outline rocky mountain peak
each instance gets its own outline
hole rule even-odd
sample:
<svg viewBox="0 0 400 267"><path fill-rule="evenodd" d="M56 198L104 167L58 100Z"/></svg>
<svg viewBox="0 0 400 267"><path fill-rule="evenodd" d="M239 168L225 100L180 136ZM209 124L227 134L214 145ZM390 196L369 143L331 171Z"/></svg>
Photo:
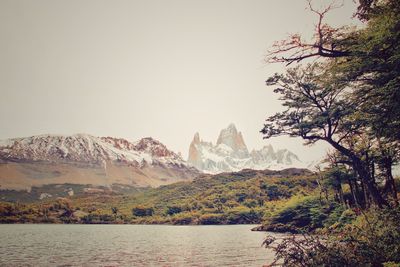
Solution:
<svg viewBox="0 0 400 267"><path fill-rule="evenodd" d="M201 142L200 137L198 132L196 133L195 133L194 137L190 145L189 150L189 154L188 161L190 161L193 166L200 167L197 165L202 164L198 161L200 160L199 150L198 152L197 147L201 145Z"/></svg>
<svg viewBox="0 0 400 267"><path fill-rule="evenodd" d="M143 138L136 143L134 147L136 151L146 152L150 154L151 156L160 157L166 157L179 158L179 156L173 152L169 150L168 150L166 146L160 142L150 137L146 137L148 138Z"/></svg>
<svg viewBox="0 0 400 267"><path fill-rule="evenodd" d="M192 141L193 144L199 144L200 142L200 136L198 132L196 132Z"/></svg>
<svg viewBox="0 0 400 267"><path fill-rule="evenodd" d="M276 153L278 163L289 165L294 163L293 162L299 161L299 159L297 155L286 149L281 149L283 150L278 150Z"/></svg>
<svg viewBox="0 0 400 267"><path fill-rule="evenodd" d="M216 173L234 171L239 171L243 169L254 169L258 170L265 169L272 169L277 170L290 167L304 167L302 163L295 154L285 149L276 150L269 144L258 150L253 150L249 153L242 134L237 129L232 122L227 128L222 129L215 145L209 142L201 141L198 133L196 133L190 145L189 150L188 163L205 172L212 173Z"/></svg>
<svg viewBox="0 0 400 267"><path fill-rule="evenodd" d="M235 152L240 150L245 151L248 153L247 146L246 146L241 132L238 132L235 125L232 122L228 127L222 130L221 131L217 140L217 145L224 144L231 148Z"/></svg>

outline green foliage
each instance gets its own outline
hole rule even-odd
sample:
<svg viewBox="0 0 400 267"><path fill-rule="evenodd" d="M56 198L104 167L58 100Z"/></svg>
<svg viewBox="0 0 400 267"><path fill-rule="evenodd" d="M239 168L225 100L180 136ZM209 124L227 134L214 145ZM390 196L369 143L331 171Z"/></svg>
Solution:
<svg viewBox="0 0 400 267"><path fill-rule="evenodd" d="M309 143L313 143L319 140L326 140L336 133L336 129L345 127L344 123L352 113L356 105L350 101L345 90L345 85L334 81L335 75L325 71L326 65L322 64L313 64L303 68L299 67L287 70L286 74L276 74L267 80L267 85L271 86L275 86L274 92L280 95L280 99L286 108L283 112L278 113L266 119L266 123L262 131L266 138L282 135L298 136L303 138Z"/></svg>
<svg viewBox="0 0 400 267"><path fill-rule="evenodd" d="M87 224L101 224L114 223L115 220L114 217L108 214L88 214L81 218L81 222Z"/></svg>
<svg viewBox="0 0 400 267"><path fill-rule="evenodd" d="M171 219L172 224L177 225L185 225L194 224L198 224L198 217L200 216L198 213L194 212L185 212L177 214Z"/></svg>
<svg viewBox="0 0 400 267"><path fill-rule="evenodd" d="M378 135L382 135L397 141L400 140L400 110L398 103L400 95L400 3L400 1L380 1L371 14L366 28L359 31L351 48L357 52L357 56L351 58L346 62L339 66L346 79L352 81L362 80L361 86L355 87L355 95L361 103L361 111L365 117L366 121ZM367 76L371 79L361 79Z"/></svg>
<svg viewBox="0 0 400 267"><path fill-rule="evenodd" d="M226 220L225 215L221 214L202 214L199 219L199 223L204 225L208 225L223 224L224 221Z"/></svg>
<svg viewBox="0 0 400 267"><path fill-rule="evenodd" d="M334 167L327 170L324 175L326 179L323 180L324 184L334 189L341 187L341 184L347 181L347 180L352 177L342 168L336 167Z"/></svg>
<svg viewBox="0 0 400 267"><path fill-rule="evenodd" d="M331 233L327 236L320 235L314 236L306 235L300 236L292 236L284 239L278 242L275 238L269 237L265 240L264 244L276 253L275 262L283 262L283 266L391 266L398 266L400 263L400 226L398 222L400 221L400 209L375 210L371 210L361 215L352 223L341 229L339 233Z"/></svg>
<svg viewBox="0 0 400 267"><path fill-rule="evenodd" d="M257 211L253 209L237 208L238 209L233 209L228 211L227 213L226 222L228 224L251 224L258 223L261 221L263 213L261 211Z"/></svg>
<svg viewBox="0 0 400 267"><path fill-rule="evenodd" d="M322 202L317 197L305 197L296 202L289 204L268 218L265 223L265 229L269 231L280 232L303 233L311 232L317 229L330 226L338 222L344 212L344 208L335 202L330 203ZM343 217L343 223L347 222Z"/></svg>
<svg viewBox="0 0 400 267"><path fill-rule="evenodd" d="M265 214L270 214L283 206L285 202L297 196L314 192L317 187L314 176L310 172L293 169L285 171L256 171L248 170L236 173L207 176L195 180L191 182L181 182L169 185L124 195L110 194L95 194L55 200L48 199L43 202L32 204L33 211L29 213L28 208L23 208L23 215L20 210L14 212L15 205L9 205L0 210L4 215L1 219L16 222L26 221L35 222L78 223L143 223L150 224L154 223L183 224L233 224L262 223Z"/></svg>

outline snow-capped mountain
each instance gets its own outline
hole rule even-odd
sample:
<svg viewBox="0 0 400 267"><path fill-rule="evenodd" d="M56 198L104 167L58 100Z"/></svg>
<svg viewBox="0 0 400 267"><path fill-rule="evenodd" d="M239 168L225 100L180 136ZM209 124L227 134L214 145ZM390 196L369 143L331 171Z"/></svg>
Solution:
<svg viewBox="0 0 400 267"><path fill-rule="evenodd" d="M188 163L200 170L209 173L215 173L237 171L244 169L264 170L263 169L279 170L292 167L298 167L302 168L306 165L300 161L298 156L286 149L274 150L272 146L268 145L259 150L253 150L249 152L242 135L241 132L238 132L234 124L230 124L226 129L222 129L215 145L210 142L205 142L200 139L199 133L196 133L190 145L189 152Z"/></svg>
<svg viewBox="0 0 400 267"><path fill-rule="evenodd" d="M194 168L190 166L177 154L171 151L164 145L158 141L151 138L144 138L136 142L130 142L124 139L109 137L97 137L86 134L77 134L72 136L54 135L44 135L11 139L0 141L0 187L5 188L14 188L53 183L68 183L110 185L116 183L137 186L156 186L182 180L192 179L199 172Z"/></svg>
<svg viewBox="0 0 400 267"><path fill-rule="evenodd" d="M57 162L64 161L68 162L101 163L108 161L113 161L130 163L139 166L145 164L161 164L176 165L184 167L186 164L182 158L173 152L167 149L167 147L158 141L151 138L145 138L133 143L121 138L105 137L97 137L86 134L78 134L70 136L44 135L23 138L9 139L0 142L0 159L4 161L14 161L18 160L27 161L42 161Z"/></svg>

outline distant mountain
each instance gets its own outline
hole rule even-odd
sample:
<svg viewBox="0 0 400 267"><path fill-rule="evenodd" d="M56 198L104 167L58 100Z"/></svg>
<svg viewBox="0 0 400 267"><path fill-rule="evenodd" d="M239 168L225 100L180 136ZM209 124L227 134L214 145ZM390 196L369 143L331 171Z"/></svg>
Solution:
<svg viewBox="0 0 400 267"><path fill-rule="evenodd" d="M189 152L188 163L200 170L207 173L216 173L238 171L244 169L265 170L263 169L278 170L293 167L304 168L306 164L300 161L298 156L286 149L280 149L275 151L271 145L264 146L262 149L249 152L242 135L241 132L238 132L234 124L230 124L226 129L222 129L215 145L210 142L206 142L200 139L199 133L196 133L190 145Z"/></svg>
<svg viewBox="0 0 400 267"><path fill-rule="evenodd" d="M185 161L177 154L171 151L164 145L158 141L151 138L145 138L133 143L121 138L103 137L97 137L85 134L77 134L72 136L54 135L44 135L11 139L0 141L0 189L28 189L34 186L69 183L74 184L89 184L107 186L114 184L122 184L136 187L157 186L194 178L198 174L198 170L187 165Z"/></svg>

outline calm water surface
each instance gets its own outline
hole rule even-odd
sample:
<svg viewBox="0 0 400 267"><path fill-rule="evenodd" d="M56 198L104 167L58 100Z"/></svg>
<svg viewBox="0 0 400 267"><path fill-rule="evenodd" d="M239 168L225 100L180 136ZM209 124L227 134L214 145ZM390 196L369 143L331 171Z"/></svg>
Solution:
<svg viewBox="0 0 400 267"><path fill-rule="evenodd" d="M0 266L261 266L272 261L273 255L260 245L267 233L259 232L251 232L252 225L210 226L176 226L154 225L28 225L0 225Z"/></svg>

